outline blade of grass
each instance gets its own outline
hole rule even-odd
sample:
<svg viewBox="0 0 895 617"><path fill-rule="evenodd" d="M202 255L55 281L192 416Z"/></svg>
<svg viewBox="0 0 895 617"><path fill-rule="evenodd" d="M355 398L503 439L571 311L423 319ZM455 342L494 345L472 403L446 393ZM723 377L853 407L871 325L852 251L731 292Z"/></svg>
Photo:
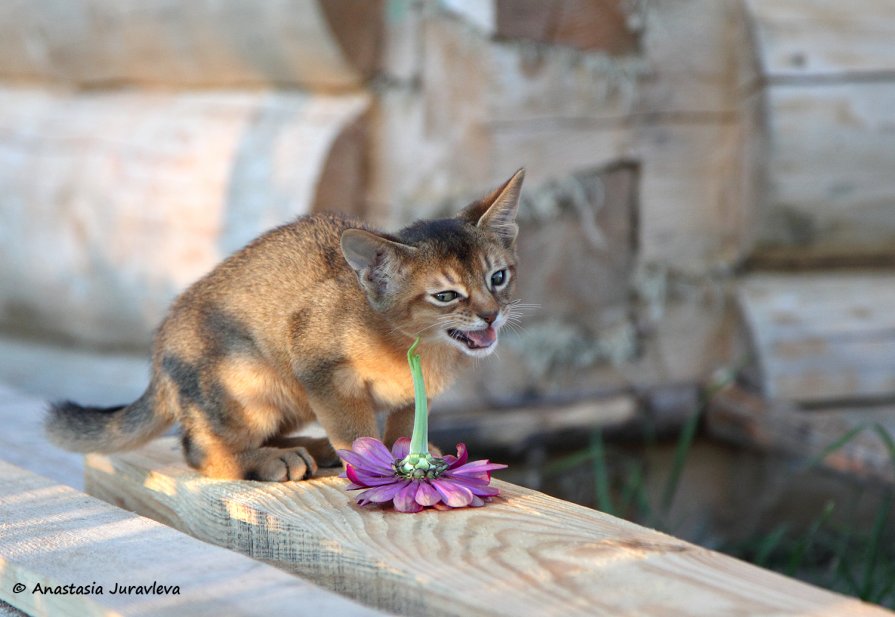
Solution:
<svg viewBox="0 0 895 617"><path fill-rule="evenodd" d="M892 597L895 592L895 568L887 567L885 573L882 578L883 581L889 581L880 588L878 592L873 599L874 602L883 605L888 605L891 609L894 602L895 604L895 597Z"/></svg>
<svg viewBox="0 0 895 617"><path fill-rule="evenodd" d="M655 515L647 493L645 468L641 462L637 461L630 466L622 493L620 511L621 515L628 513L633 505L637 510L628 519L640 522L654 528L661 528L662 526Z"/></svg>
<svg viewBox="0 0 895 617"><path fill-rule="evenodd" d="M677 444L670 473L662 494L661 505L662 512L667 515L676 494L686 459L694 439L702 413L700 407L689 417L681 431Z"/></svg>
<svg viewBox="0 0 895 617"><path fill-rule="evenodd" d="M806 465L808 469L815 467L824 461L830 455L843 447L857 435L867 428L866 424L861 424L851 429L827 446L817 455L808 461Z"/></svg>
<svg viewBox="0 0 895 617"><path fill-rule="evenodd" d="M835 553L837 557L836 571L837 575L836 583L842 582L846 586L850 595L857 595L860 589L860 586L854 574L850 563L849 552L849 546L851 542L852 530L850 527L846 527L841 536Z"/></svg>
<svg viewBox="0 0 895 617"><path fill-rule="evenodd" d="M807 552L812 546L817 535L822 526L828 520L834 509L835 503L831 500L826 502L823 510L819 516L813 521L809 528L797 544L790 557L785 572L788 576L794 576L796 572L801 565Z"/></svg>
<svg viewBox="0 0 895 617"><path fill-rule="evenodd" d="M861 587L854 575L851 567L843 557L837 565L837 571L840 581L844 581L848 588L848 594L857 596Z"/></svg>
<svg viewBox="0 0 895 617"><path fill-rule="evenodd" d="M886 428L878 423L874 423L873 428L876 433L880 437L887 449L889 456L894 468L895 468L895 440Z"/></svg>
<svg viewBox="0 0 895 617"><path fill-rule="evenodd" d="M552 461L544 467L544 471L545 475L554 475L562 473L579 466L592 460L595 455L590 448L576 451L568 455Z"/></svg>
<svg viewBox="0 0 895 617"><path fill-rule="evenodd" d="M757 546L754 558L751 562L761 567L765 567L771 555L784 538L789 527L787 523L782 523L761 539Z"/></svg>
<svg viewBox="0 0 895 617"><path fill-rule="evenodd" d="M869 601L874 583L876 579L875 575L881 543L886 521L893 502L893 491L889 490L883 499L877 514L871 535L868 539L867 547L865 551L863 580L859 595L862 600Z"/></svg>
<svg viewBox="0 0 895 617"><path fill-rule="evenodd" d="M627 467L625 478L625 482L620 497L619 513L625 515L638 498L638 494L643 490L643 471L641 462L636 461Z"/></svg>
<svg viewBox="0 0 895 617"><path fill-rule="evenodd" d="M593 466L595 494L599 509L608 514L615 514L615 510L611 494L608 467L605 453L605 449L601 430L597 429L591 434L590 449L593 460Z"/></svg>

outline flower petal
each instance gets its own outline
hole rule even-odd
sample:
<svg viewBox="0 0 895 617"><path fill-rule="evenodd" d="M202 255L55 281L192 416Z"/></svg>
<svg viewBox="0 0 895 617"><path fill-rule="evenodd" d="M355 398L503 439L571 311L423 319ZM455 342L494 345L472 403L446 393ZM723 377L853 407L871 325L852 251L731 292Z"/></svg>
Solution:
<svg viewBox="0 0 895 617"><path fill-rule="evenodd" d="M393 484L386 485L370 488L357 496L359 502L362 498L366 503L382 503L390 501L396 498L400 491L411 482L404 480L396 480Z"/></svg>
<svg viewBox="0 0 895 617"><path fill-rule="evenodd" d="M481 497L475 496L474 496L472 501L470 505L473 507L480 507L485 505L485 499L484 501Z"/></svg>
<svg viewBox="0 0 895 617"><path fill-rule="evenodd" d="M419 482L419 485L415 497L416 502L423 506L432 506L438 503L442 500L440 493L427 481L424 480Z"/></svg>
<svg viewBox="0 0 895 617"><path fill-rule="evenodd" d="M382 442L377 439L370 437L362 437L355 440L352 444L352 450L369 461L373 461L389 469L393 463L393 459L390 452Z"/></svg>
<svg viewBox="0 0 895 617"><path fill-rule="evenodd" d="M347 450L339 450L338 453L341 459L346 463L351 465L359 470L364 470L370 473L379 473L384 474L392 472L391 463L387 465L383 465L376 459L371 459L358 452Z"/></svg>
<svg viewBox="0 0 895 617"><path fill-rule="evenodd" d="M463 483L466 486L486 486L490 484L490 478L487 473L476 474L472 475L468 474L456 474L451 470L444 472L443 477Z"/></svg>
<svg viewBox="0 0 895 617"><path fill-rule="evenodd" d="M465 443L457 443L457 456L455 460L450 463L449 468L453 469L454 468L462 466L467 463L468 457L468 452Z"/></svg>
<svg viewBox="0 0 895 617"><path fill-rule="evenodd" d="M444 503L452 507L464 507L469 505L472 501L474 497L470 489L454 482L448 478L442 477L431 481L432 485L440 494Z"/></svg>
<svg viewBox="0 0 895 617"><path fill-rule="evenodd" d="M423 506L416 502L415 498L419 481L413 481L404 481L407 483L394 495L394 503L395 509L401 512L419 512Z"/></svg>
<svg viewBox="0 0 895 617"><path fill-rule="evenodd" d="M391 454L394 460L402 460L409 454L411 439L406 437L401 437L395 441L392 447Z"/></svg>
<svg viewBox="0 0 895 617"><path fill-rule="evenodd" d="M346 474L351 482L369 487L390 484L400 479L393 471L389 475L372 474L357 470L350 466L346 467ZM349 475L349 469L351 470Z"/></svg>
<svg viewBox="0 0 895 617"><path fill-rule="evenodd" d="M449 476L446 475L442 477L447 477L454 483L468 488L474 495L481 496L495 496L499 494L499 490L497 487L491 486L485 481L474 478L468 478L460 476Z"/></svg>
<svg viewBox="0 0 895 617"><path fill-rule="evenodd" d="M364 482L357 477L357 473L353 466L348 463L345 468L345 474L348 479L354 484L363 486L367 486Z"/></svg>
<svg viewBox="0 0 895 617"><path fill-rule="evenodd" d="M475 475L482 474L484 471L490 478L490 472L496 470L507 468L507 465L501 464L491 463L487 460L478 460L451 469L452 474L457 475Z"/></svg>

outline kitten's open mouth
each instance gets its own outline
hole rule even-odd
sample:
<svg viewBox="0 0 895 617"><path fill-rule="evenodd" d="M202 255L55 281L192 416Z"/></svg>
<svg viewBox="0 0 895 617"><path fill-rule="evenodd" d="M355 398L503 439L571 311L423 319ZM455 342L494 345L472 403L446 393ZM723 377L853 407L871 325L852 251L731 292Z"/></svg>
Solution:
<svg viewBox="0 0 895 617"><path fill-rule="evenodd" d="M480 330L464 331L452 328L447 330L448 335L452 338L464 344L471 350L475 350L486 349L494 345L497 339L497 332L493 327L489 326L488 328Z"/></svg>

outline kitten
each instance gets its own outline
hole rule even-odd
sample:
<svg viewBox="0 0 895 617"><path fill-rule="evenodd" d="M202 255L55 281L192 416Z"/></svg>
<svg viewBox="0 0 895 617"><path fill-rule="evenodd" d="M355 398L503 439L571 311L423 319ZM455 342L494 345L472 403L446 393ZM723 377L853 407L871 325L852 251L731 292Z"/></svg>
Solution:
<svg viewBox="0 0 895 617"><path fill-rule="evenodd" d="M110 452L135 448L159 435L177 421L182 427L182 446L188 463L209 477L271 481L300 480L314 475L318 465L338 465L335 449L349 448L358 436L379 436L376 411L388 411L383 438L387 445L412 432L413 388L405 354L417 335L428 394L440 394L469 359L490 355L497 346L499 331L510 316L516 271L516 215L524 170L520 170L499 189L462 210L455 218L419 221L393 234L372 231L357 220L331 215L310 215L268 232L222 262L176 300L154 338L151 382L143 395L131 405L112 408L83 407L69 401L52 405L45 422L49 439L67 449L84 452ZM287 437L312 419L320 422L329 440Z"/></svg>

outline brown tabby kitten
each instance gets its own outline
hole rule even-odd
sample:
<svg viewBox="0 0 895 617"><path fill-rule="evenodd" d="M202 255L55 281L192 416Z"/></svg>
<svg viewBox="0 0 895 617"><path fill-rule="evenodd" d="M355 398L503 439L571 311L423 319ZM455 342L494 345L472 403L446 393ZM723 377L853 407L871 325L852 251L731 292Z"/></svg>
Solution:
<svg viewBox="0 0 895 617"><path fill-rule="evenodd" d="M388 444L412 432L413 386L406 360L407 349L418 335L424 375L430 396L442 392L469 358L488 356L497 346L498 332L510 316L516 268L516 213L524 171L520 170L489 196L466 207L456 218L419 221L393 234L375 232L356 220L328 215L309 215L267 233L227 259L178 297L154 339L152 379L145 393L130 406L91 409L66 401L51 406L45 426L50 439L66 449L85 452L109 452L134 448L163 433L174 421L181 424L183 449L188 463L210 477L272 481L299 480L312 476L319 465L338 465L334 449L348 448L358 436L379 436L375 411L387 411L384 440ZM289 438L289 434L316 418L330 439Z"/></svg>

